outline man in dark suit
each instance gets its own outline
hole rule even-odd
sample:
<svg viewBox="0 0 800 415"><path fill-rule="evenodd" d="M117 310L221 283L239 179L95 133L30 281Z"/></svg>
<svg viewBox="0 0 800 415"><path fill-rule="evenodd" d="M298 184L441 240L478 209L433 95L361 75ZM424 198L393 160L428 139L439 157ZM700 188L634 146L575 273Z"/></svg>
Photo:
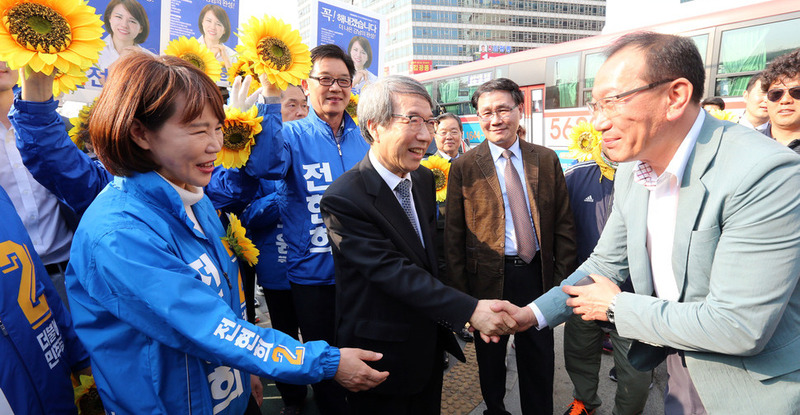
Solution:
<svg viewBox="0 0 800 415"><path fill-rule="evenodd" d="M518 306L524 306L563 279L574 262L576 253L572 217L564 176L557 156L552 150L526 142L519 124L522 117L523 95L517 84L508 79L501 78L482 84L472 96L472 104L476 109L486 140L477 147L452 163L448 186L445 237L445 248L450 279L456 288L478 298L503 298ZM523 332L515 335L516 352L523 414L553 414L554 341L551 330ZM486 415L507 414L503 402L505 391L505 358L508 336L502 336L499 343L475 342L482 393L487 406Z"/></svg>
<svg viewBox="0 0 800 415"><path fill-rule="evenodd" d="M496 302L476 299L445 285L439 280L433 236L435 232L435 204L433 175L428 169L418 167L433 136L432 102L423 85L407 77L388 76L363 89L358 111L363 136L372 146L366 157L332 184L324 194L320 206L332 246L336 277L336 301L337 345L360 345L384 355L373 367L391 374L380 387L367 392L351 393L347 397L350 412L356 414L438 414L440 409L443 367L442 352L447 351L465 360L452 332L469 322L485 335L495 336L507 333L516 328L515 323L508 315L491 313L490 306Z"/></svg>

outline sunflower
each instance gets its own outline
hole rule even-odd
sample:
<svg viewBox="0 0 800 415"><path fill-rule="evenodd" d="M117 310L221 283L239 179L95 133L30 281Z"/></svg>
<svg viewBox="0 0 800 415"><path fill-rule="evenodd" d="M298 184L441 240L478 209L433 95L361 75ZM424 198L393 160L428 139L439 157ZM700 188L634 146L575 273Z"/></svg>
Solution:
<svg viewBox="0 0 800 415"><path fill-rule="evenodd" d="M178 57L190 63L201 70L209 76L215 83L220 81L222 67L220 63L209 49L195 38L189 38L182 36L177 39L170 41L164 51L165 54Z"/></svg>
<svg viewBox="0 0 800 415"><path fill-rule="evenodd" d="M569 134L570 142L568 149L569 149L569 156L579 161L586 161L592 159L592 152L595 147L599 146L601 135L590 123L583 121L572 128Z"/></svg>
<svg viewBox="0 0 800 415"><path fill-rule="evenodd" d="M105 46L105 42L101 39L103 33L102 22L93 9L80 0L0 0L0 15L2 19L0 26L0 60L6 61L10 69L15 70L20 68L49 75L56 69L62 73L77 76L98 61L99 53Z"/></svg>
<svg viewBox="0 0 800 415"><path fill-rule="evenodd" d="M221 238L224 245L230 255L235 254L240 260L244 260L251 266L258 263L259 250L255 246L250 239L246 237L246 231L235 214L228 214L229 220L229 224L226 232L226 236Z"/></svg>
<svg viewBox="0 0 800 415"><path fill-rule="evenodd" d="M359 124L357 114L357 110L359 99L359 95L357 94L351 93L350 99L347 106L346 106L345 110L351 117L357 126Z"/></svg>
<svg viewBox="0 0 800 415"><path fill-rule="evenodd" d="M738 123L739 117L728 111L724 110L715 109L715 110L708 111L710 115L718 119L723 120L729 121L734 123Z"/></svg>
<svg viewBox="0 0 800 415"><path fill-rule="evenodd" d="M422 161L421 164L431 170L434 176L434 180L436 191L436 202L445 202L447 191L447 184L450 167L450 162L441 157L436 155L433 155Z"/></svg>
<svg viewBox="0 0 800 415"><path fill-rule="evenodd" d="M76 146L83 151L86 151L86 144L89 140L89 136L88 127L90 114L97 100L87 104L79 111L78 116L69 119L70 123L72 126L68 133L71 139Z"/></svg>
<svg viewBox="0 0 800 415"><path fill-rule="evenodd" d="M63 73L57 70L53 85L53 96L57 97L62 93L66 93L72 91L76 91L78 86L84 85L89 80L85 72L77 74Z"/></svg>
<svg viewBox="0 0 800 415"><path fill-rule="evenodd" d="M254 72L252 67L253 63L252 61L245 59L239 59L234 62L228 72L228 81L231 86L237 77L242 77L243 81L247 75L251 75L252 81L247 95L251 95L257 91L262 87L260 83L258 75Z"/></svg>
<svg viewBox="0 0 800 415"><path fill-rule="evenodd" d="M309 50L307 45L303 44L299 32L281 20L267 16L260 20L254 16L245 24L239 34L241 44L237 45L237 51L241 56L254 62L253 67L254 72L266 74L269 82L284 91L289 84L299 85L300 81L307 78L311 70L311 59Z"/></svg>
<svg viewBox="0 0 800 415"><path fill-rule="evenodd" d="M592 150L592 159L596 162L599 167L601 171L601 176L598 181L602 181L602 177L606 177L608 179L613 181L614 179L617 163L611 161L607 159L602 150L602 144L598 143Z"/></svg>
<svg viewBox="0 0 800 415"><path fill-rule="evenodd" d="M257 107L253 106L247 111L243 112L236 108L231 107L225 110L226 116L223 127L223 149L218 153L215 165L221 165L226 168L238 168L244 166L250 157L251 146L255 144L255 136L262 131L261 122L263 117L257 116Z"/></svg>

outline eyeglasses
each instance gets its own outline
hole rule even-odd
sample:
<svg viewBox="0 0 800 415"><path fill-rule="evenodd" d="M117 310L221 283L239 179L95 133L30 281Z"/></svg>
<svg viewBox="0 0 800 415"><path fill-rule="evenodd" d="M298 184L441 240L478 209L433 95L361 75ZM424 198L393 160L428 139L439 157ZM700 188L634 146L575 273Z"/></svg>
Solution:
<svg viewBox="0 0 800 415"><path fill-rule="evenodd" d="M404 123L413 126L418 131L423 124L427 127L428 131L433 135L435 131L436 119L432 118L426 119L419 115L414 115L392 114L391 116L394 118L398 118L405 119Z"/></svg>
<svg viewBox="0 0 800 415"><path fill-rule="evenodd" d="M437 136L446 137L450 136L454 137L458 137L462 135L461 131L457 130L441 130L441 129L436 132Z"/></svg>
<svg viewBox="0 0 800 415"><path fill-rule="evenodd" d="M777 102L781 100L787 90L789 94L793 99L800 100L800 86L796 86L791 88L786 89L778 88L769 90L766 95L768 100L772 102Z"/></svg>
<svg viewBox="0 0 800 415"><path fill-rule="evenodd" d="M608 114L614 112L617 104L624 98L629 97L636 93L651 89L657 86L674 81L674 79L666 79L660 81L654 82L644 86L637 88L615 95L602 98L594 102L587 102L586 104L591 114L599 111Z"/></svg>
<svg viewBox="0 0 800 415"><path fill-rule="evenodd" d="M352 86L352 80L348 78L334 78L326 76L319 77L313 76L309 76L310 79L314 79L318 81L320 85L325 86L332 86L335 81L340 87L345 88Z"/></svg>
<svg viewBox="0 0 800 415"><path fill-rule="evenodd" d="M510 118L511 112L519 106L518 104L512 107L508 108L502 107L492 111L487 110L479 112L477 115L480 120L486 122L492 120L495 115L502 120L506 120Z"/></svg>

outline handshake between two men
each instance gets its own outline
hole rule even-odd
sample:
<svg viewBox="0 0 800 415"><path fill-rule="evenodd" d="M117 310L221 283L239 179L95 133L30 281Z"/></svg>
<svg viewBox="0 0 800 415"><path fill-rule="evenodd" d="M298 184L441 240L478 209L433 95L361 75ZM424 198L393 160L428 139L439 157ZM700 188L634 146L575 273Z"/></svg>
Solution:
<svg viewBox="0 0 800 415"><path fill-rule="evenodd" d="M500 336L527 330L532 327L539 325L531 305L519 307L505 300L480 300L470 320L471 330L477 330L484 341L498 343ZM607 321L607 311L613 299L621 290L614 282L607 278L596 274L591 274L586 284L566 285L561 287L562 291L571 296L566 301L567 306L573 307L573 312L582 316L583 320L590 320Z"/></svg>

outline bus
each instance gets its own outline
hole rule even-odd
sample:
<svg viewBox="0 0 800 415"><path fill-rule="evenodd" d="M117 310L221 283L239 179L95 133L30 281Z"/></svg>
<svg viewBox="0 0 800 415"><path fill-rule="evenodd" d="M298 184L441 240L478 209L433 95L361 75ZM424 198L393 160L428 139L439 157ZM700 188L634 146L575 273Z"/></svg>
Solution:
<svg viewBox="0 0 800 415"><path fill-rule="evenodd" d="M470 98L479 85L489 80L502 77L510 78L520 86L525 96L522 125L527 129L526 140L555 149L565 166L571 164L566 148L569 142L568 135L572 127L583 121L589 121L590 116L585 104L590 101L595 74L605 60L604 49L626 32L603 34L582 39L467 63L414 75L426 88L443 112L450 112L460 116L464 125L465 138L474 146L484 140L475 111L470 104ZM744 108L742 93L751 76L764 69L774 58L800 48L800 2L793 0L774 0L638 29L687 36L695 42L703 58L706 74L705 97L718 96L726 102L726 110L741 113Z"/></svg>

